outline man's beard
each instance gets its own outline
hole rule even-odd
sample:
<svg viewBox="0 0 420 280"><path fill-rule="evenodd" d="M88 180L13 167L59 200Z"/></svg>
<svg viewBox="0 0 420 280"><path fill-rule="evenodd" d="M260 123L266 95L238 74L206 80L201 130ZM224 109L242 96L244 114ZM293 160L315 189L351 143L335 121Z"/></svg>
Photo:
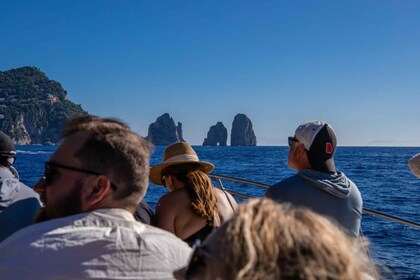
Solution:
<svg viewBox="0 0 420 280"><path fill-rule="evenodd" d="M77 180L75 183L74 191L60 201L55 201L53 205L48 205L48 197L44 207L40 208L36 214L33 219L34 223L37 223L54 219L68 216L82 213L82 204L81 200L82 188L82 180Z"/></svg>

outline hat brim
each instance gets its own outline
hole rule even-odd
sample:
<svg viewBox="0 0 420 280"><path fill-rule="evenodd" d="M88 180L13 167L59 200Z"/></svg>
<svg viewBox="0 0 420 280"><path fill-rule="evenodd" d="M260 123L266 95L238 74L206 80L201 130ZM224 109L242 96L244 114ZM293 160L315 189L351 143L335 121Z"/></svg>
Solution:
<svg viewBox="0 0 420 280"><path fill-rule="evenodd" d="M200 161L180 161L178 162L163 163L151 167L150 170L149 178L150 182L151 182L156 185L163 185L162 181L161 180L161 174L164 169L170 166L171 166L188 163L193 163L201 166L203 172L208 173L215 169L214 165L208 162Z"/></svg>
<svg viewBox="0 0 420 280"><path fill-rule="evenodd" d="M411 158L410 159L408 162L408 164L412 172L416 177L420 179L420 153L418 154L417 154Z"/></svg>

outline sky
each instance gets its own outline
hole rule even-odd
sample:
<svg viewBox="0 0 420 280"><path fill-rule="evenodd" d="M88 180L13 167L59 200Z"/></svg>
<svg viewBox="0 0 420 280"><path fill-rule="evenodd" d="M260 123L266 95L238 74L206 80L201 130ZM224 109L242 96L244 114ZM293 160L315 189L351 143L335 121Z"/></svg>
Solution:
<svg viewBox="0 0 420 280"><path fill-rule="evenodd" d="M299 124L313 120L323 120L331 124L336 132L339 146L420 146L420 1L356 1L198 1L168 1L88 0L38 1L0 0L0 71L26 66L36 66L51 79L58 81L68 93L68 99L80 105L91 114L122 119L143 136L147 136L149 125L164 113L169 113L175 122L182 122L184 139L196 145L201 145L210 127L221 121L228 130L228 145L234 116L239 113L246 114L252 121L258 145L287 145L287 137L292 135Z"/></svg>

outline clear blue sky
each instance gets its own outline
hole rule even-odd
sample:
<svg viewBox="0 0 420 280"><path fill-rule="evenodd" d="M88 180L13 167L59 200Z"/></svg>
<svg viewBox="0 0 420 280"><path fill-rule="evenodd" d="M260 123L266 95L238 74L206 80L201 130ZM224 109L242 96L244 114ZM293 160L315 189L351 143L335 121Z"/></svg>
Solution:
<svg viewBox="0 0 420 280"><path fill-rule="evenodd" d="M142 135L147 135L148 125L165 112L183 124L184 138L194 144L201 144L209 128L220 120L228 128L229 136L234 115L244 113L252 120L259 145L286 145L287 136L292 135L297 125L308 120L321 119L332 124L338 135L339 145L367 145L420 146L420 1L197 1L77 1L38 1L0 0L0 71L23 66L37 66L50 78L60 82L67 91L69 99L82 105L89 113L120 118Z"/></svg>

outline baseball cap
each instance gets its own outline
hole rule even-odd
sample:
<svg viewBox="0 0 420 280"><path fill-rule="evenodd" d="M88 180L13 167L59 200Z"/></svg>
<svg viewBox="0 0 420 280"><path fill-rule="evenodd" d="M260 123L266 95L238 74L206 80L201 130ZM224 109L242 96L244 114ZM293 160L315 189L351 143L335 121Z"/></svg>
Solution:
<svg viewBox="0 0 420 280"><path fill-rule="evenodd" d="M335 133L330 125L323 121L312 121L299 125L295 132L295 138L304 145L306 152L307 150L308 159L313 169L323 172L336 172L336 170L333 158L336 148L337 141Z"/></svg>
<svg viewBox="0 0 420 280"><path fill-rule="evenodd" d="M7 166L5 167L10 167L13 163L15 161L16 155L16 150L15 146L9 136L4 133L4 132L0 131L0 165Z"/></svg>

